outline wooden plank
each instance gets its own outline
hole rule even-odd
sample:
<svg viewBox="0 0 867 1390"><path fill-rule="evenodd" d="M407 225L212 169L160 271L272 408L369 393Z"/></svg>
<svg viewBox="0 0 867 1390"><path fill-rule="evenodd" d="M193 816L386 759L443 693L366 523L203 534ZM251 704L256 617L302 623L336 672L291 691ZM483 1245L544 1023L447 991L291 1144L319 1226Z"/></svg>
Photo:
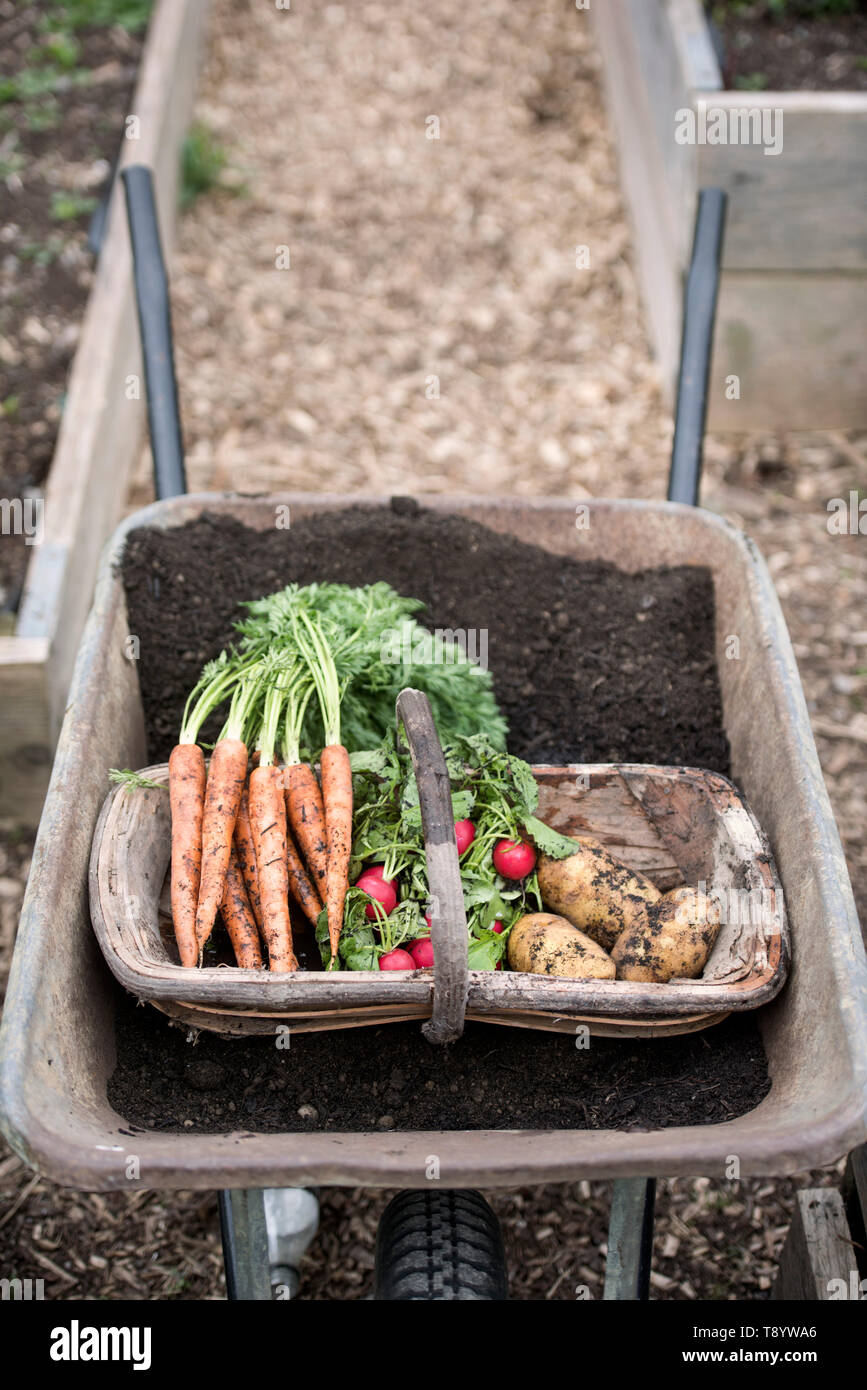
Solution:
<svg viewBox="0 0 867 1390"><path fill-rule="evenodd" d="M709 428L713 430L808 429L856 429L867 423L867 275L779 274L729 272L724 275L720 292L710 388ZM726 399L726 379L733 374L739 378L740 399Z"/></svg>
<svg viewBox="0 0 867 1390"><path fill-rule="evenodd" d="M848 1157L842 1187L842 1193L848 1222L855 1246L855 1253L861 1275L867 1278L867 1145L863 1144L853 1150Z"/></svg>
<svg viewBox="0 0 867 1390"><path fill-rule="evenodd" d="M698 0L609 0L591 9L603 62L607 101L618 144L621 180L633 228L637 266L652 342L668 397L672 399L679 356L683 278L689 256L697 188L710 185L724 186L730 193L708 425L713 430L860 428L867 423L864 310L867 299L867 236L862 191L867 175L867 95L862 93L734 92L721 90L707 27ZM761 145L679 145L674 137L676 109L698 109L699 102L725 111L727 123L737 111L782 112L783 153L769 156ZM742 375L741 400L726 401L725 378Z"/></svg>
<svg viewBox="0 0 867 1390"><path fill-rule="evenodd" d="M19 823L33 825L37 823L51 765L52 744L46 685L48 642L38 638L0 637L0 806L3 815L14 815Z"/></svg>
<svg viewBox="0 0 867 1390"><path fill-rule="evenodd" d="M841 92L807 93L725 91L711 95L707 102L724 113L730 129L737 112L757 111L763 120L778 122L782 145L780 155L767 154L762 146L753 144L702 145L697 147L697 186L722 186L731 194L723 257L724 270L867 272L867 220L864 215L864 190L867 183L867 94ZM692 105L696 107L701 94L692 93ZM739 131L746 118L736 118Z"/></svg>
<svg viewBox="0 0 867 1390"><path fill-rule="evenodd" d="M695 92L717 92L723 90L723 78L701 0L666 0L674 44L677 50L684 79L688 88Z"/></svg>
<svg viewBox="0 0 867 1390"><path fill-rule="evenodd" d="M853 1246L841 1195L834 1188L806 1189L797 1193L791 1226L780 1258L779 1273L771 1294L772 1299L786 1301L830 1301L848 1298L859 1283Z"/></svg>
<svg viewBox="0 0 867 1390"><path fill-rule="evenodd" d="M42 679L47 702L48 744L52 749L57 739L78 642L89 607L101 548L120 514L132 463L139 447L144 417L143 381L122 188L116 183L109 210L107 232L68 385L67 398L45 494L45 539L30 559L14 641L44 641L48 664ZM180 146L189 119L208 0L159 0L151 21L131 111L139 120L139 138L125 140L120 164L145 163L153 167L166 252L173 246ZM17 809L16 785L5 782L0 793L0 813L13 814ZM140 399L128 399L127 380L136 375L141 383ZM6 703L7 663L0 663L0 702ZM0 749L5 750L13 729L0 726ZM14 761L15 747L8 747L8 756Z"/></svg>
<svg viewBox="0 0 867 1390"><path fill-rule="evenodd" d="M602 56L606 103L617 141L620 176L633 232L633 245L651 337L666 388L670 391L676 372L680 348L681 271L687 252L689 221L670 187L654 115L657 93L649 89L643 70L649 51L639 51L631 24L632 14L625 0L608 0L591 8L596 36ZM673 139L667 149L682 161L677 183L685 204L694 199L696 154L694 148L676 145ZM687 101L687 89L683 86L665 92L664 101L674 101L672 112ZM659 0L655 0L647 9L658 9Z"/></svg>

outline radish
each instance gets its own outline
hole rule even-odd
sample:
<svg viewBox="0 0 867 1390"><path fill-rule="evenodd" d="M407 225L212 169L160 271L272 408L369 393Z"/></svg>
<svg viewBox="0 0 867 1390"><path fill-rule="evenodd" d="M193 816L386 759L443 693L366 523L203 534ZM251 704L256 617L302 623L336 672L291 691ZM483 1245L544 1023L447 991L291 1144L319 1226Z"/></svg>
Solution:
<svg viewBox="0 0 867 1390"><path fill-rule="evenodd" d="M412 970L418 968L413 956L401 948L397 948L379 957L379 969L385 971Z"/></svg>
<svg viewBox="0 0 867 1390"><path fill-rule="evenodd" d="M497 934L501 934L504 928L504 922L500 919L495 919L491 924L491 930Z"/></svg>
<svg viewBox="0 0 867 1390"><path fill-rule="evenodd" d="M382 875L381 866L376 866L361 873L355 885L370 897L380 904L386 915L390 915L397 904L397 894L392 880L385 879ZM376 920L379 916L372 902L366 905L365 912L367 917L372 920Z"/></svg>
<svg viewBox="0 0 867 1390"><path fill-rule="evenodd" d="M507 879L518 880L526 878L536 866L536 853L532 846L526 842L500 839L493 849L493 862L497 872Z"/></svg>
<svg viewBox="0 0 867 1390"><path fill-rule="evenodd" d="M462 856L473 842L475 838L476 831L474 823L470 819L466 819L455 822L455 832L459 857Z"/></svg>
<svg viewBox="0 0 867 1390"><path fill-rule="evenodd" d="M415 963L416 968L428 968L434 965L434 956L432 943L429 937L415 939L409 947L409 952Z"/></svg>

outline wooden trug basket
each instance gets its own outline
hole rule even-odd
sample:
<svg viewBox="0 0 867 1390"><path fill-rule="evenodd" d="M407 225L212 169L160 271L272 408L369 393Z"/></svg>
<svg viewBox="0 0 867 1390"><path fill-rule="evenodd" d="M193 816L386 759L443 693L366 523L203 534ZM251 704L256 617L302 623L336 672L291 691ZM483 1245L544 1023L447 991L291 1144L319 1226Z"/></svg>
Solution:
<svg viewBox="0 0 867 1390"><path fill-rule="evenodd" d="M593 1034L644 1037L695 1031L719 1021L733 1010L753 1009L771 999L783 985L789 958L787 922L781 889L766 837L730 782L716 773L691 768L617 764L533 768L540 787L539 817L564 834L591 834L631 867L648 875L662 891L684 884L701 886L721 904L723 925L701 978L659 984L467 970L466 929L448 778L426 697L404 690L397 703L419 784L431 896L440 906L432 921L435 969L385 973L301 971L287 975L219 966L190 971L178 963L168 912L167 877L171 843L167 764L146 768L143 775L161 784L159 790L116 786L106 798L94 835L90 869L91 917L103 954L121 985L182 1023L228 1035L273 1034L281 1025L302 1032L430 1018L424 1029L431 1041L449 1041L460 1035L465 1018L528 1028L573 1032L583 1023Z"/></svg>

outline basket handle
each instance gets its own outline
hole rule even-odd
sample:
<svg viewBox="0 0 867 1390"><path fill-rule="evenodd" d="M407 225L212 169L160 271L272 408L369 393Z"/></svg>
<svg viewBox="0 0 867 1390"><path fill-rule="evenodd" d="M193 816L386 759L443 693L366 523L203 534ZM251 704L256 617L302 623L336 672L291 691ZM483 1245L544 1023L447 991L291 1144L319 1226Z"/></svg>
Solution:
<svg viewBox="0 0 867 1390"><path fill-rule="evenodd" d="M462 1035L464 1027L468 988L468 952L467 929L448 771L428 698L424 693L406 688L397 696L396 709L399 730L402 721L418 788L431 903L431 935L434 954L433 1016L421 1029L429 1042L451 1043Z"/></svg>

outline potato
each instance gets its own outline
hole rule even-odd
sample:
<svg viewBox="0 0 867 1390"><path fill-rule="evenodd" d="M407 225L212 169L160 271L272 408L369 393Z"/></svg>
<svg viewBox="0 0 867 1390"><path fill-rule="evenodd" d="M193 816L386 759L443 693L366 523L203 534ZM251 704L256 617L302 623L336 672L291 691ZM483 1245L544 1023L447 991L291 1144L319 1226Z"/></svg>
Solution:
<svg viewBox="0 0 867 1390"><path fill-rule="evenodd" d="M613 961L597 944L562 917L545 913L535 913L522 916L511 929L507 947L508 961L511 968L517 971L577 978L615 979L615 967Z"/></svg>
<svg viewBox="0 0 867 1390"><path fill-rule="evenodd" d="M717 901L691 887L682 887L667 894L651 908L647 924L636 923L626 928L612 949L611 956L617 966L617 979L650 982L666 982L673 978L696 978L701 974L715 941L720 925L720 909Z"/></svg>
<svg viewBox="0 0 867 1390"><path fill-rule="evenodd" d="M537 871L539 886L544 905L584 932L606 951L610 951L626 927L646 927L649 921L647 908L661 899L660 891L647 877L630 869L593 838L575 838L576 853L563 860L541 855Z"/></svg>

